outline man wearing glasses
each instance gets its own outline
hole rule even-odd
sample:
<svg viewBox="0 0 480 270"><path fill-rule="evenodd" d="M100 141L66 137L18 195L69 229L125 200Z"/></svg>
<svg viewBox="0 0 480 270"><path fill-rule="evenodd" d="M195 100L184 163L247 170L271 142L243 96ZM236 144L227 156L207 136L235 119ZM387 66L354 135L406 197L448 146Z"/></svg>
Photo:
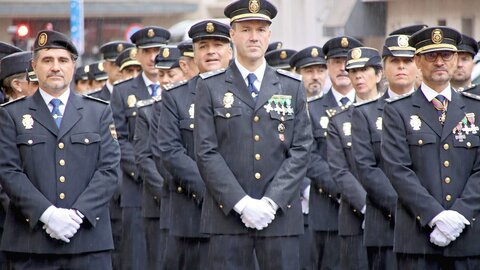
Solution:
<svg viewBox="0 0 480 270"><path fill-rule="evenodd" d="M475 226L480 204L480 155L479 121L476 115L480 114L479 97L466 93L459 93L453 90L450 84L457 62L457 47L462 37L456 30L446 27L430 27L413 34L409 41L410 46L415 47L415 61L423 76L423 82L419 90L409 95L391 99L384 108L382 152L385 162L386 173L399 196L396 217L394 251L397 252L398 269L480 269L480 227Z"/></svg>

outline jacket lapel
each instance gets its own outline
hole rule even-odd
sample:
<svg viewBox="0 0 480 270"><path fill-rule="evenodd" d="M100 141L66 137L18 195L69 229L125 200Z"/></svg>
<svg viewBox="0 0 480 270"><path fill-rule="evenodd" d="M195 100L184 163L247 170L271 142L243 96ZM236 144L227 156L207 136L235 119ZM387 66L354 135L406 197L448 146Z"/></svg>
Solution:
<svg viewBox="0 0 480 270"><path fill-rule="evenodd" d="M443 128L441 139L443 141L451 134L453 134L453 128L465 117L465 113L463 109L464 109L465 105L463 101L456 92L452 90L452 101L450 101L448 105L445 124Z"/></svg>
<svg viewBox="0 0 480 270"><path fill-rule="evenodd" d="M279 93L280 92L279 83L279 79L277 75L275 73L277 72L271 68L267 66L262 82L258 98L255 105L255 111L256 111L260 108L274 95Z"/></svg>
<svg viewBox="0 0 480 270"><path fill-rule="evenodd" d="M58 135L58 138L62 138L65 134L69 132L72 127L81 119L81 115L79 111L79 110L83 108L83 106L81 102L82 97L79 96L71 92L67 103L60 127L60 131Z"/></svg>
<svg viewBox="0 0 480 270"><path fill-rule="evenodd" d="M428 102L426 98L420 88L413 95L413 99L412 103L415 108L416 113L423 121L427 125L441 138L442 132L442 127L438 119L438 114L434 107L432 103Z"/></svg>
<svg viewBox="0 0 480 270"><path fill-rule="evenodd" d="M230 68L225 71L226 73L225 79L227 86L225 90L231 92L246 104L253 109L255 108L255 103L251 96L247 87L243 79L241 74L235 64L233 63Z"/></svg>
<svg viewBox="0 0 480 270"><path fill-rule="evenodd" d="M29 109L35 112L31 113L31 114L34 119L48 130L55 135L57 135L59 131L49 109L45 103L39 91L37 90L30 100Z"/></svg>

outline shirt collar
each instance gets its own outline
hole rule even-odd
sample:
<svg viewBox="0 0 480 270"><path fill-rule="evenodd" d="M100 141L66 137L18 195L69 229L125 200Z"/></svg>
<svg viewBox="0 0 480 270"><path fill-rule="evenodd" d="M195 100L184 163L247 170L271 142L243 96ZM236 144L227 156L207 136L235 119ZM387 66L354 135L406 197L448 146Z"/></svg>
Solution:
<svg viewBox="0 0 480 270"><path fill-rule="evenodd" d="M396 93L389 88L388 89L388 97L390 98L394 98L400 96L400 95ZM412 92L414 92L414 88L413 88L407 93L406 94L414 93Z"/></svg>
<svg viewBox="0 0 480 270"><path fill-rule="evenodd" d="M150 91L151 91L150 86L152 84L159 84L158 82L154 82L149 79L148 78L143 71L141 74L146 86L149 90Z"/></svg>
<svg viewBox="0 0 480 270"><path fill-rule="evenodd" d="M114 92L113 91L113 85L108 81L110 80L107 80L106 85L107 88L110 93Z"/></svg>
<svg viewBox="0 0 480 270"><path fill-rule="evenodd" d="M451 101L452 96L450 83L448 84L446 88L439 93L428 86L424 83L422 83L421 88L421 90L426 98L430 103L436 96L441 95L442 95L449 101Z"/></svg>
<svg viewBox="0 0 480 270"><path fill-rule="evenodd" d="M247 85L248 87L248 81L247 77L250 73L254 73L261 85L265 73L266 67L266 62L264 58L263 61L261 65L253 72L251 72L239 63L238 59L235 59L235 63L241 74L243 78Z"/></svg>
<svg viewBox="0 0 480 270"><path fill-rule="evenodd" d="M333 86L332 86L331 90L333 95L334 95L335 99L338 105L339 103L341 107L341 101L340 103L341 98L346 97L349 99L351 105L352 104L353 104L355 100L355 92L353 88L350 91L346 96L343 95L336 90L335 90Z"/></svg>
<svg viewBox="0 0 480 270"><path fill-rule="evenodd" d="M39 91L43 99L47 106L50 106L50 101L55 98L59 99L62 103L63 106L66 106L70 93L70 88L69 88L62 94L58 97L55 97L49 94L40 88L39 87Z"/></svg>

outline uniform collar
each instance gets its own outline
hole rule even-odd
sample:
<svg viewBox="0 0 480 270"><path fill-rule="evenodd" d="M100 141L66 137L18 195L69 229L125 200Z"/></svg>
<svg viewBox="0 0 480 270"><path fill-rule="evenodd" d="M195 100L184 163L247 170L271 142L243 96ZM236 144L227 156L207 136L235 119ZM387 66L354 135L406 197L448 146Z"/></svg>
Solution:
<svg viewBox="0 0 480 270"><path fill-rule="evenodd" d="M400 94L398 94L393 91L389 88L388 87L387 94L388 92L388 97L390 98L394 98L400 96ZM414 92L414 88L413 88L407 93L405 94L410 94Z"/></svg>

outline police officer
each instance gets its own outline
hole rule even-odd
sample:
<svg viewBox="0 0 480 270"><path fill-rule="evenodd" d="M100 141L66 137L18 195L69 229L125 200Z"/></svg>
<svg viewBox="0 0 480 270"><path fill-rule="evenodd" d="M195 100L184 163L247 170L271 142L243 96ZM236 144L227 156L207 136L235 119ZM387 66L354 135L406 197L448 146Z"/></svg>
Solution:
<svg viewBox="0 0 480 270"><path fill-rule="evenodd" d="M4 42L0 41L0 60L6 56L13 53L22 51L21 49L17 47ZM0 93L0 104L4 103L5 101L5 97L3 92L1 90Z"/></svg>
<svg viewBox="0 0 480 270"><path fill-rule="evenodd" d="M268 47L267 48L266 53L268 53L274 50L279 50L283 48L283 42L279 41L277 41L269 43Z"/></svg>
<svg viewBox="0 0 480 270"><path fill-rule="evenodd" d="M84 65L86 66L77 67L74 74L74 77L75 91L80 94L87 93L90 91L89 81L88 76L89 65Z"/></svg>
<svg viewBox="0 0 480 270"><path fill-rule="evenodd" d="M136 46L138 50L136 57L142 66L142 73L138 76L134 78L115 85L112 95L111 104L115 122L117 129L119 141L122 152L122 158L121 165L123 174L121 198L123 230L121 253L121 265L122 269L145 269L147 260L146 253L146 246L143 222L141 215L143 180L139 177L135 161L132 142L133 142L137 112L136 104L138 100L143 100L158 95L160 86L158 82L159 76L158 69L154 67L155 62L155 58L159 51L161 46L166 43L170 37L170 33L161 27L144 27L131 36L131 40Z"/></svg>
<svg viewBox="0 0 480 270"><path fill-rule="evenodd" d="M476 96L472 97L467 93L459 93L453 90L449 82L456 67L457 59L457 46L462 36L454 29L439 26L424 29L412 35L409 40L409 44L416 49L415 61L423 76L423 82L420 88L412 94L389 101L384 107L383 134L381 150L385 163L386 173L398 195L396 216L394 250L397 254L398 269L480 269L480 254L479 228L474 225L479 198L478 187L479 152L478 125L479 103Z"/></svg>
<svg viewBox="0 0 480 270"><path fill-rule="evenodd" d="M115 83L115 85L120 83L124 81L138 76L142 70L140 62L136 59L137 51L136 47L126 49L116 57L115 63L119 68L121 75L121 80Z"/></svg>
<svg viewBox="0 0 480 270"><path fill-rule="evenodd" d="M7 251L11 269L47 269L53 266L65 269L112 269L109 251L113 248L108 207L108 203L117 185L120 148L114 137L114 128L111 110L105 102L88 97L81 97L72 92L69 87L75 67L75 60L78 55L75 47L67 37L59 32L45 30L38 33L34 46L33 67L39 79L39 90L31 97L18 99L0 108L0 153L0 178L2 185L11 199L1 246L2 250Z"/></svg>
<svg viewBox="0 0 480 270"><path fill-rule="evenodd" d="M191 40L187 40L189 41L184 41L178 44L177 47L180 51L181 56L180 57L179 61L179 65L182 70L184 74L186 79L190 79L197 75L198 75L199 71L197 65L194 60L194 58L193 45Z"/></svg>
<svg viewBox="0 0 480 270"><path fill-rule="evenodd" d="M0 85L9 100L14 100L23 96L30 96L34 94L38 87L38 84L35 82L30 82L28 79L28 70L31 68L32 52L18 52L7 56L0 60Z"/></svg>
<svg viewBox="0 0 480 270"><path fill-rule="evenodd" d="M205 185L201 177L195 160L193 131L194 127L195 87L200 77L196 76L190 80L175 84L162 93L163 105L163 112L160 117L159 128L157 137L159 146L165 167L172 176L170 186L171 210L170 220L175 226L170 227L170 236L168 240L165 261L165 269L207 269L205 262L208 252L208 236L200 233L200 222L201 206L205 192ZM213 20L206 20L193 25L188 33L194 44L194 60L198 66L198 70L203 73L227 67L232 56L229 34L229 26L223 24Z"/></svg>
<svg viewBox="0 0 480 270"><path fill-rule="evenodd" d="M275 70L267 66L264 56L271 33L270 25L277 12L276 8L266 0L251 1L241 0L232 3L225 8L224 13L231 21L230 34L238 56L226 70L202 74L197 86L195 108L195 147L198 167L206 186L201 218L201 231L210 234L208 269L252 269L254 251L261 269L299 269L299 250L298 235L303 233L303 220L300 199L300 184L305 175L312 137L306 109L305 91L297 75L281 70Z"/></svg>
<svg viewBox="0 0 480 270"><path fill-rule="evenodd" d="M471 37L466 35L462 34L462 39L458 47L458 60L457 67L455 71L451 80L451 84L453 88L462 91L468 89L475 88L475 85L472 84L471 77L473 69L475 65L474 57L475 57L479 50L477 41ZM470 90L471 93L479 94L480 90Z"/></svg>
<svg viewBox="0 0 480 270"><path fill-rule="evenodd" d="M268 65L275 69L283 69L288 71L292 71L292 67L290 65L290 60L292 57L297 51L290 49L280 49L278 50L274 50L269 52L265 54L265 58L267 62Z"/></svg>
<svg viewBox="0 0 480 270"><path fill-rule="evenodd" d="M323 94L322 90L324 87L327 74L327 68L326 64L325 55L323 54L322 47L316 46L310 46L294 54L290 60L290 64L292 68L295 68L295 71L301 75L304 86L306 90L307 98L310 99L321 97Z"/></svg>
<svg viewBox="0 0 480 270"><path fill-rule="evenodd" d="M171 84L179 81L183 81L185 79L185 75L183 71L180 67L179 61L181 56L181 51L176 47L172 47L162 47L159 53L155 59L155 67L159 69L159 82L162 87L163 88Z"/></svg>
<svg viewBox="0 0 480 270"><path fill-rule="evenodd" d="M92 92L97 92L103 88L106 84L108 78L108 74L105 71L103 66L104 64L103 60L98 62L96 62L89 65L89 70L87 74L89 81L90 88L90 92L89 94Z"/></svg>

